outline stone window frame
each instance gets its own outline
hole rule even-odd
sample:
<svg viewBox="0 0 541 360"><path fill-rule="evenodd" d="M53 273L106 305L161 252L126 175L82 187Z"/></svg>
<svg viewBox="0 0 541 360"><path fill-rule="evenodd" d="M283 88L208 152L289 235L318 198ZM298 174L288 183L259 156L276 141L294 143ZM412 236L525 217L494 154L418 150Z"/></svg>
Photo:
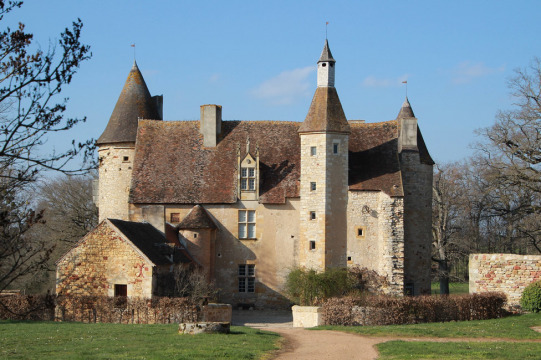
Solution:
<svg viewBox="0 0 541 360"><path fill-rule="evenodd" d="M316 249L316 241L314 240L310 240L309 243L309 250L311 251L315 251Z"/></svg>
<svg viewBox="0 0 541 360"><path fill-rule="evenodd" d="M238 279L238 293L255 293L255 264L238 264L238 273L237 271Z"/></svg>
<svg viewBox="0 0 541 360"><path fill-rule="evenodd" d="M310 155L313 156L317 156L317 147L315 146L311 146L310 149Z"/></svg>
<svg viewBox="0 0 541 360"><path fill-rule="evenodd" d="M255 167L242 167L241 170L241 191L255 191L256 189L256 171Z"/></svg>
<svg viewBox="0 0 541 360"><path fill-rule="evenodd" d="M316 191L317 187L317 183L315 182L310 182L310 191Z"/></svg>
<svg viewBox="0 0 541 360"><path fill-rule="evenodd" d="M338 140L334 140L332 144L332 151L333 155L338 155L340 151L340 141Z"/></svg>
<svg viewBox="0 0 541 360"><path fill-rule="evenodd" d="M317 217L316 212L317 211L310 211L309 214L309 220L316 220Z"/></svg>
<svg viewBox="0 0 541 360"><path fill-rule="evenodd" d="M355 235L357 239L365 239L366 237L366 226L356 226L355 229ZM359 235L359 231L361 231L361 235Z"/></svg>
<svg viewBox="0 0 541 360"><path fill-rule="evenodd" d="M247 209L239 209L238 212L238 238L241 239L248 240L252 239L256 239L256 211ZM252 217L249 216L252 215Z"/></svg>

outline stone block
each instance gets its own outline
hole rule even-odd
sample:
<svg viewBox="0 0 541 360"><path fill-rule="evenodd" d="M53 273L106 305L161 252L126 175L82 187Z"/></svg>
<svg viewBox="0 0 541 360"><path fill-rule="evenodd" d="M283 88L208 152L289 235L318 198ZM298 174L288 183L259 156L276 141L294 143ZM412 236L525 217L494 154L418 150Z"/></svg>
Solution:
<svg viewBox="0 0 541 360"><path fill-rule="evenodd" d="M187 334L191 335L207 333L223 333L227 334L230 333L230 322L202 322L198 323L179 323L179 334Z"/></svg>
<svg viewBox="0 0 541 360"><path fill-rule="evenodd" d="M203 306L203 321L208 322L218 322L222 323L226 322L231 323L232 319L232 306L229 304L216 304L213 303Z"/></svg>
<svg viewBox="0 0 541 360"><path fill-rule="evenodd" d="M293 319L293 327L304 327L304 328L317 326L324 325L323 312L322 307L312 306L298 306L296 305L292 307Z"/></svg>

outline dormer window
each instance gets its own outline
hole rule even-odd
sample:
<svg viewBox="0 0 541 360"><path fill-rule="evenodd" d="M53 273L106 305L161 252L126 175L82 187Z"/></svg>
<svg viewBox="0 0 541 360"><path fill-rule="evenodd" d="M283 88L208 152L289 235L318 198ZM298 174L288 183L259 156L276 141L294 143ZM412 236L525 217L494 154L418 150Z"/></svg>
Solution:
<svg viewBox="0 0 541 360"><path fill-rule="evenodd" d="M246 191L255 191L256 182L255 175L255 168L247 168L243 167L245 168L241 168L241 190Z"/></svg>

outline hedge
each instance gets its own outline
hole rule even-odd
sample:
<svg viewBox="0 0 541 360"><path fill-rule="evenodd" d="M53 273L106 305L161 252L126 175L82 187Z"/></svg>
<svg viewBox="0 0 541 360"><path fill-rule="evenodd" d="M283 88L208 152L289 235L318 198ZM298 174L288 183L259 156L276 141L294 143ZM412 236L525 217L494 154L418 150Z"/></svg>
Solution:
<svg viewBox="0 0 541 360"><path fill-rule="evenodd" d="M192 322L200 320L201 316L201 309L195 305L187 298L156 297L152 299L98 296L52 296L13 295L0 297L0 319L19 320L46 320L115 323L140 323L144 324L159 323L169 323Z"/></svg>
<svg viewBox="0 0 541 360"><path fill-rule="evenodd" d="M432 296L402 297L378 296L367 296L363 297L351 296L327 299L323 305L323 312L325 323L329 325L384 325L455 321L482 320L502 317L508 314L504 308L506 297L503 293L483 293L475 294L436 297Z"/></svg>

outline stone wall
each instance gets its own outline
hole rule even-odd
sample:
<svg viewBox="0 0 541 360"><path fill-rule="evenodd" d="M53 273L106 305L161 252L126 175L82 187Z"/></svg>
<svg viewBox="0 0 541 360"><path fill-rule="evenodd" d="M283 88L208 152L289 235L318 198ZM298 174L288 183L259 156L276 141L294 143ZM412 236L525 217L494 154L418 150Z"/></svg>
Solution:
<svg viewBox="0 0 541 360"><path fill-rule="evenodd" d="M152 264L147 262L120 234L113 230L106 220L85 236L76 246L60 259L57 265L56 286L56 293L64 295L91 295L114 296L114 284L127 284L127 297L141 297L150 298L152 294L153 269Z"/></svg>
<svg viewBox="0 0 541 360"><path fill-rule="evenodd" d="M430 294L431 276L430 272L431 264L432 230L432 189L433 169L432 165L421 164L418 151L403 151L400 155L401 168L404 196L404 247L405 251L404 270L404 282L407 292L412 292L416 295L425 294Z"/></svg>
<svg viewBox="0 0 541 360"><path fill-rule="evenodd" d="M256 201L240 201L232 205L209 204L203 206L219 228L215 231L215 236L213 253L216 285L221 289L220 301L232 304L235 309L237 304L244 304L260 308L283 308L289 303L283 296L283 286L287 275L292 268L296 266L296 252L299 235L299 199L292 199L281 205L261 204ZM250 209L256 211L256 239L238 239L238 213L239 209ZM242 264L255 264L255 293L239 292L239 284L238 267ZM175 225L183 219L193 207L192 205L182 205L178 206L166 206L165 211L166 221ZM187 236L183 237L183 241L189 241L194 238L186 231ZM197 244L188 244L189 248Z"/></svg>
<svg viewBox="0 0 541 360"><path fill-rule="evenodd" d="M348 241L347 255L349 267L367 268L376 272L387 279L387 286L381 291L387 294L402 295L404 280L404 243L403 198L392 198L383 192L375 191L350 191L348 199L348 231L347 235ZM358 234L361 229L363 234Z"/></svg>
<svg viewBox="0 0 541 360"><path fill-rule="evenodd" d="M128 220L128 206L129 190L131 182L133 159L135 151L133 143L120 143L109 146L103 146L98 149L99 163L99 192L98 197L99 217L99 221L109 218L124 220Z"/></svg>
<svg viewBox="0 0 541 360"><path fill-rule="evenodd" d="M471 254L469 258L469 289L470 293L494 292L502 292L506 294L508 298L508 305L511 306L519 305L521 295L525 287L534 281L541 279L541 255L524 255L502 254Z"/></svg>

